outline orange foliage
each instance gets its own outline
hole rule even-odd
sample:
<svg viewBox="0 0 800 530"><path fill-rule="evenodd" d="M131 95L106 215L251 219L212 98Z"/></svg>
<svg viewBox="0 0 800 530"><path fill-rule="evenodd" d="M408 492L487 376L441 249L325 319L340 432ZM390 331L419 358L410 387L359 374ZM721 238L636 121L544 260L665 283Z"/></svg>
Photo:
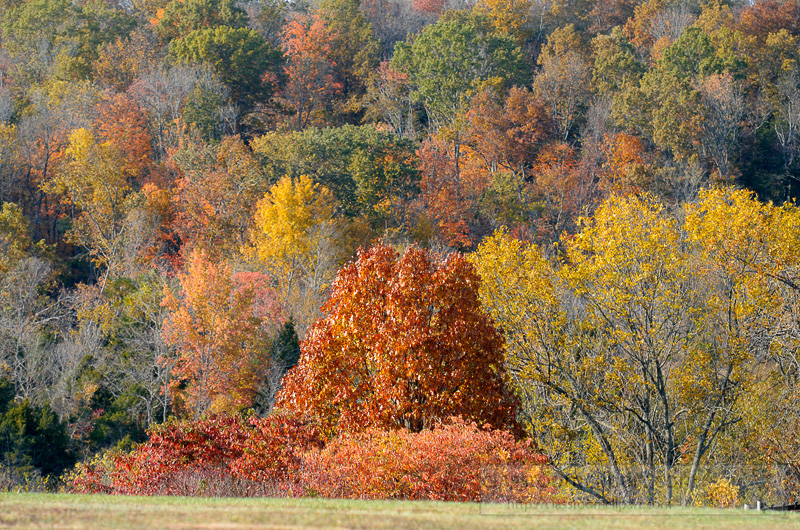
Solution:
<svg viewBox="0 0 800 530"><path fill-rule="evenodd" d="M605 191L625 195L640 192L648 165L644 146L638 137L626 133L606 134L601 148L607 160L603 167L604 172L601 184Z"/></svg>
<svg viewBox="0 0 800 530"><path fill-rule="evenodd" d="M243 245L252 222L257 203L263 193L263 176L252 153L238 136L225 138L217 148L200 145L189 145L181 155L185 159L182 165L185 169L176 184L173 200L176 211L173 228L180 238L186 252L192 249L200 249L211 255L221 257Z"/></svg>
<svg viewBox="0 0 800 530"><path fill-rule="evenodd" d="M152 140L149 133L147 120L139 106L127 94L114 94L106 91L98 108L98 113L94 123L94 128L100 141L111 145L120 152L131 165L138 171L139 175L143 175L151 164L152 148Z"/></svg>
<svg viewBox="0 0 800 530"><path fill-rule="evenodd" d="M554 491L550 476L544 467L548 459L532 451L530 440L517 443L508 431L484 430L455 418L450 423L417 433L406 430L389 431L373 428L363 433L341 435L320 450L310 450L305 459L307 486L323 497L342 498L401 499L473 502L477 501L526 503L546 502Z"/></svg>
<svg viewBox="0 0 800 530"><path fill-rule="evenodd" d="M533 162L539 148L555 131L555 127L544 105L527 89L514 87L509 92L508 96L501 106L491 91L482 91L474 97L466 116L465 142L483 158L488 168L492 171L503 169L518 173L524 177L526 170Z"/></svg>
<svg viewBox="0 0 800 530"><path fill-rule="evenodd" d="M762 45L765 41L768 35L784 29L794 36L800 36L800 0L759 0L743 9L739 19L739 29L745 34L755 36Z"/></svg>
<svg viewBox="0 0 800 530"><path fill-rule="evenodd" d="M319 431L313 424L290 415L274 414L264 419L217 416L193 422L171 422L151 427L147 441L129 453L107 453L105 457L81 466L66 479L70 491L77 493L102 493L134 495L233 496L270 496L285 497L320 496L329 498L414 499L532 503L549 501L554 490L544 456L537 454L529 441L518 442L506 431L482 430L455 417L448 423L420 433L374 429L360 435L345 435L324 447Z"/></svg>
<svg viewBox="0 0 800 530"><path fill-rule="evenodd" d="M190 256L186 272L179 275L181 292L177 298L169 289L165 289L163 305L169 308L171 313L165 323L163 332L166 341L178 348L177 364L173 371L172 392L182 400L192 417L196 418L207 412L232 412L250 406L264 372L269 366L268 351L269 337L279 319L279 313L266 277L258 273L232 274L229 267L212 262L203 254L195 253Z"/></svg>
<svg viewBox="0 0 800 530"><path fill-rule="evenodd" d="M424 140L417 154L420 160L421 175L420 182L420 192L415 202L420 217L427 217L436 222L435 233L449 246L463 248L467 248L473 245L472 241L480 198L490 182L486 173L479 171L461 171L461 146L455 148L446 142L435 139ZM434 234L419 234L423 239Z"/></svg>
<svg viewBox="0 0 800 530"><path fill-rule="evenodd" d="M578 155L573 147L565 143L555 143L544 148L538 156L533 170L535 191L540 197L542 209L540 215L535 221L537 232L536 238L553 241L574 222L581 213L581 209L586 193L586 182L578 168Z"/></svg>
<svg viewBox="0 0 800 530"><path fill-rule="evenodd" d="M294 19L286 25L283 32L283 50L287 59L285 70L287 80L281 95L296 112L296 127L301 129L307 126L314 113L322 108L331 96L341 91L342 86L335 82L333 75L335 65L330 59L332 44L336 38L330 32L324 20L317 15Z"/></svg>
<svg viewBox="0 0 800 530"><path fill-rule="evenodd" d="M499 100L491 90L482 91L474 97L464 119L463 132L450 143L440 138L425 140L418 152L422 170L419 196L415 203L421 219L427 218L435 222L434 234L439 236L448 245L461 248L469 248L495 227L489 226L489 219L484 214L482 204L498 172L513 173L520 181L531 178L531 169L535 162L538 152L556 130L552 120L544 107L529 90L514 87L504 100ZM417 234L421 240L430 234ZM499 212L501 218L506 212Z"/></svg>
<svg viewBox="0 0 800 530"><path fill-rule="evenodd" d="M359 431L371 426L394 428L403 427L418 431L447 416L458 415L497 427L515 424L515 399L505 390L502 354L502 338L480 307L477 296L479 280L472 266L460 254L438 257L413 246L400 256L388 246L381 244L359 253L357 261L346 266L339 272L328 301L323 307L324 317L311 328L301 346L302 354L298 365L285 376L277 407L317 418L326 432Z"/></svg>

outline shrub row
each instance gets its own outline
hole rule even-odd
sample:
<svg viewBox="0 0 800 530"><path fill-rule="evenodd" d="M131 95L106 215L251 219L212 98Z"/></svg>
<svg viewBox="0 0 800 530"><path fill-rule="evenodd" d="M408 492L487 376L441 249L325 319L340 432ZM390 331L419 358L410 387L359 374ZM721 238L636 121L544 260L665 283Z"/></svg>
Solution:
<svg viewBox="0 0 800 530"><path fill-rule="evenodd" d="M553 491L545 457L537 453L529 441L518 442L507 431L482 429L474 424L455 419L418 433L401 430L372 429L356 434L344 434L325 443L315 424L288 415L281 414L263 418L245 419L227 416L218 416L194 422L170 422L153 428L147 441L128 453L108 452L89 463L80 464L67 479L68 488L74 492L142 495L323 497L330 498L397 499L422 499L460 501L540 502L548 500Z"/></svg>

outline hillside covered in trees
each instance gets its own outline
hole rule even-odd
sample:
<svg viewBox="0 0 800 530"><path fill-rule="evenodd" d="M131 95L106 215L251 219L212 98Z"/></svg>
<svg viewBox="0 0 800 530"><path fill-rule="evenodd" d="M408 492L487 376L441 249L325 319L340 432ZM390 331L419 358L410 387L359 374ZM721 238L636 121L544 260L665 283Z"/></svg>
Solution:
<svg viewBox="0 0 800 530"><path fill-rule="evenodd" d="M800 212L793 201L800 188L800 1L588 0L1 0L0 19L0 489L57 477L80 463L67 481L76 491L203 494L190 476L221 472L207 494L263 494L422 498L734 505L741 499L782 503L800 500L800 362ZM525 471L487 493L476 486L490 467ZM346 459L393 464L352 469Z"/></svg>

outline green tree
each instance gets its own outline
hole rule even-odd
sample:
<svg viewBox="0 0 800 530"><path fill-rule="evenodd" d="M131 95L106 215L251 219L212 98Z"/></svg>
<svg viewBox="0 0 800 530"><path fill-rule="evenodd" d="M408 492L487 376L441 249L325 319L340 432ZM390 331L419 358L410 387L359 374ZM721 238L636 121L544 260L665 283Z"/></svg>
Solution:
<svg viewBox="0 0 800 530"><path fill-rule="evenodd" d="M282 59L280 51L270 45L251 28L234 28L227 26L196 30L170 43L170 55L179 61L186 62L207 63L212 67L219 78L230 90L231 100L246 112L255 104L267 102L274 92Z"/></svg>
<svg viewBox="0 0 800 530"><path fill-rule="evenodd" d="M594 61L592 72L592 90L599 95L613 94L622 90L629 84L634 84L638 82L644 72L645 68L636 58L635 48L625 38L620 28L615 28L610 35L598 35L592 42Z"/></svg>
<svg viewBox="0 0 800 530"><path fill-rule="evenodd" d="M316 182L330 190L338 201L344 215L350 218L364 215L377 229L402 225L404 221L403 203L417 194L420 175L412 142L368 126L349 126L322 129L312 128L287 134L269 133L253 141L253 151L260 158L267 180L276 182L285 175L295 178L306 174Z"/></svg>
<svg viewBox="0 0 800 530"><path fill-rule="evenodd" d="M225 26L232 28L247 28L247 14L232 0L173 0L167 4L165 8L157 13L155 25L153 29L162 41L167 43L174 39L185 37L195 31Z"/></svg>
<svg viewBox="0 0 800 530"><path fill-rule="evenodd" d="M23 475L37 470L42 476L57 475L74 462L74 457L69 449L69 438L65 423L61 422L47 405L40 407L34 406L27 400L15 403L9 382L3 377L0 381L0 463L11 469L19 483L24 483Z"/></svg>
<svg viewBox="0 0 800 530"><path fill-rule="evenodd" d="M412 96L424 105L428 116L429 123L435 131L441 126L451 124L467 105L474 94L487 85L508 88L514 85L524 85L528 83L530 73L514 37L496 31L489 17L464 11L451 11L441 17L436 24L426 27L423 32L403 43L397 43L391 63L392 68L408 75L413 88Z"/></svg>
<svg viewBox="0 0 800 530"><path fill-rule="evenodd" d="M349 115L349 122L363 113L361 98L365 95L369 79L373 75L379 61L378 53L380 45L373 33L373 28L366 20L360 5L360 0L322 0L319 13L326 24L331 36L328 58L335 66L337 80L341 85L345 102L338 111Z"/></svg>
<svg viewBox="0 0 800 530"><path fill-rule="evenodd" d="M92 62L98 57L99 51L104 45L128 34L134 25L134 20L122 11L113 9L105 2L93 0L78 4L63 0L34 0L29 2L23 2L7 11L2 19L3 41L4 48L10 55L21 84L20 88L41 84L55 74L62 78L91 78Z"/></svg>

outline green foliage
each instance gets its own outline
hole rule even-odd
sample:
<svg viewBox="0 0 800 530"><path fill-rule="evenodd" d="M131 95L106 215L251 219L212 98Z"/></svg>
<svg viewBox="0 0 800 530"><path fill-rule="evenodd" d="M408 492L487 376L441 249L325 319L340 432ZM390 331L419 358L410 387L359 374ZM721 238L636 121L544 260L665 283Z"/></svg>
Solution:
<svg viewBox="0 0 800 530"><path fill-rule="evenodd" d="M191 32L207 29L214 29L220 26L227 26L231 28L247 28L247 14L232 0L172 0L159 15L154 30L164 42L169 42L174 39L188 36Z"/></svg>
<svg viewBox="0 0 800 530"><path fill-rule="evenodd" d="M413 197L417 193L420 175L414 155L413 144L390 133L376 130L373 126L345 126L338 128L317 129L312 128L287 134L269 133L253 141L253 150L260 160L268 181L276 182L285 175L295 178L306 174L333 192L345 216L351 217L363 215L378 223L391 218L393 204Z"/></svg>
<svg viewBox="0 0 800 530"><path fill-rule="evenodd" d="M7 377L2 377L0 380L0 414L5 414L6 412L12 404L15 394L15 390L11 381Z"/></svg>
<svg viewBox="0 0 800 530"><path fill-rule="evenodd" d="M435 24L427 27L422 33L396 45L395 53L391 61L392 68L408 75L413 88L412 97L424 105L428 112L428 117L432 124L450 124L469 103L472 96L487 85L507 89L514 85L527 85L530 79L530 72L514 37L496 31L489 17L464 11L450 11Z"/></svg>
<svg viewBox="0 0 800 530"><path fill-rule="evenodd" d="M343 92L351 101L351 107L357 108L356 99L364 95L369 79L378 65L379 44L373 33L373 28L366 20L360 5L360 0L322 0L321 5L322 17L333 36L329 58L336 66L339 80L343 85Z"/></svg>
<svg viewBox="0 0 800 530"><path fill-rule="evenodd" d="M301 354L300 343L295 327L294 321L290 318L281 326L273 343L273 357L279 360L286 371L294 367L299 360Z"/></svg>
<svg viewBox="0 0 800 530"><path fill-rule="evenodd" d="M635 54L635 48L627 41L619 28L615 28L610 35L598 35L592 42L594 57L594 65L592 77L592 87L595 92L601 95L620 91L629 84L636 84L645 70L644 65L637 60Z"/></svg>
<svg viewBox="0 0 800 530"><path fill-rule="evenodd" d="M222 82L230 88L232 101L248 110L253 104L268 101L275 89L274 82L268 80L271 74L275 78L282 60L281 52L270 45L252 29L226 26L219 26L215 28L198 29L170 42L170 55L179 61L188 62L202 62L210 64Z"/></svg>
<svg viewBox="0 0 800 530"><path fill-rule="evenodd" d="M69 449L69 438L65 424L58 419L48 405L34 406L27 400L12 402L8 397L14 395L8 391L12 387L5 378L0 381L0 392L5 401L0 403L0 458L3 465L14 470L20 474L37 471L43 475L57 475L75 461Z"/></svg>
<svg viewBox="0 0 800 530"><path fill-rule="evenodd" d="M63 78L91 78L91 65L104 45L128 34L134 26L134 19L122 11L113 9L103 0L92 0L78 4L65 0L33 0L6 11L2 24L4 48L18 61L18 75L31 84L41 84L54 74Z"/></svg>
<svg viewBox="0 0 800 530"><path fill-rule="evenodd" d="M197 85L187 100L182 117L203 140L218 141L223 137L223 131L220 125L220 115L226 102L220 91L207 88Z"/></svg>
<svg viewBox="0 0 800 530"><path fill-rule="evenodd" d="M724 49L717 46L711 36L698 27L693 26L687 29L679 39L666 49L658 67L664 71L672 71L683 77L705 76L723 73L727 71L740 76L744 73L746 63L740 58Z"/></svg>

